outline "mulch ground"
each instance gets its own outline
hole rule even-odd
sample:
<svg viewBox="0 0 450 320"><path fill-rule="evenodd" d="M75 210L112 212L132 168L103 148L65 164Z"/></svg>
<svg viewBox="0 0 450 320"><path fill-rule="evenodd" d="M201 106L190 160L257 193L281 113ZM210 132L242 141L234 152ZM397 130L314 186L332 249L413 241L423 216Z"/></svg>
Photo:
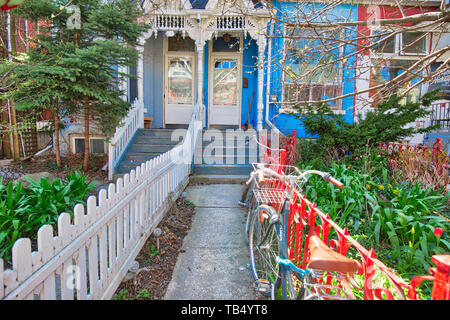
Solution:
<svg viewBox="0 0 450 320"><path fill-rule="evenodd" d="M24 174L43 172L48 172L62 179L66 177L68 173L75 171L80 171L89 177L89 180L106 181L108 180L108 172L101 170L108 161L107 155L91 155L90 157L89 166L87 171L82 171L83 155L73 154L61 157L61 168L58 168L56 164L56 158L54 154L47 155L37 156L27 160L12 162L7 166L9 170L19 173Z"/></svg>
<svg viewBox="0 0 450 320"><path fill-rule="evenodd" d="M156 236L150 236L135 260L139 262L139 268L147 268L136 275L136 282L132 279L121 283L113 298L115 300L163 300L167 288L171 280L173 271L185 237L190 229L195 211L193 204L183 198L179 198L160 223L158 227L162 230L162 234L159 238L159 251L157 248Z"/></svg>

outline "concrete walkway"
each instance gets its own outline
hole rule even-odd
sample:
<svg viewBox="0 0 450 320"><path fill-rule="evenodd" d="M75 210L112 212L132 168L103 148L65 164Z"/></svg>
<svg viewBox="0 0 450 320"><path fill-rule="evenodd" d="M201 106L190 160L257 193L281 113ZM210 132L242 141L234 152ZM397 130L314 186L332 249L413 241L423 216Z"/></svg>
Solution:
<svg viewBox="0 0 450 320"><path fill-rule="evenodd" d="M244 187L239 184L214 184L190 186L186 189L186 199L194 203L196 207L196 212L191 229L184 240L182 249L177 261L172 278L165 296L165 300L240 300L244 299L253 300L256 296L250 270L246 267L250 262L248 247L245 242L244 235L246 210L241 208L237 204Z"/></svg>

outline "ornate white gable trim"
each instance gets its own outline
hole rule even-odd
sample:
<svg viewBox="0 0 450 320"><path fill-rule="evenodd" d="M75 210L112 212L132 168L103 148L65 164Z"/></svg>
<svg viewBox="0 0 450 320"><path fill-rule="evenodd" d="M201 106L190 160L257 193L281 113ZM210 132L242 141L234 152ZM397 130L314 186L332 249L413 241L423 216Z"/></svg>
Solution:
<svg viewBox="0 0 450 320"><path fill-rule="evenodd" d="M168 31L181 32L183 37L187 35L197 42L197 46L203 47L206 41L210 39L213 35L217 36L221 32L242 32L251 36L252 39L256 40L260 48L264 49L266 44L266 32L269 19L268 11L264 8L256 9L251 0L245 0L241 1L241 6L236 5L235 1L232 7L229 1L221 0L210 0L204 9L193 9L189 0L156 1L154 0L150 1L146 0L144 4L145 15L140 22L149 24L151 28L140 40L141 45L145 44L145 41L152 36L157 36L157 31Z"/></svg>
<svg viewBox="0 0 450 320"><path fill-rule="evenodd" d="M263 6L256 8L251 0L232 1L234 2L223 0L209 0L204 9L197 9L193 8L189 0L171 0L167 1L161 0L144 0L143 7L146 14L183 14L188 13L187 11L198 13L202 12L206 14L243 14L241 13L250 14L268 12Z"/></svg>

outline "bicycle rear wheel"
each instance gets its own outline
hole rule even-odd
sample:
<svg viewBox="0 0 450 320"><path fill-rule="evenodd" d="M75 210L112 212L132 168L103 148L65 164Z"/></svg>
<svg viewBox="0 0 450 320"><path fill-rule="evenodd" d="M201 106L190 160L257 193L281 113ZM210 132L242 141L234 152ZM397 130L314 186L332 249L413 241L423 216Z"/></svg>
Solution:
<svg viewBox="0 0 450 320"><path fill-rule="evenodd" d="M245 239L247 246L249 242L249 237L251 220L253 215L253 211L254 211L257 205L257 203L253 193L254 182L252 182L252 186L249 191L250 194L249 194L247 198L248 208L246 221L245 230Z"/></svg>
<svg viewBox="0 0 450 320"><path fill-rule="evenodd" d="M280 255L280 249L276 227L271 218L276 212L270 207L266 205L262 205L257 208L252 216L249 232L249 247L252 273L255 281L259 283L261 281L268 281L271 286L279 287L280 283L279 272L279 266L275 258ZM266 292L266 294L270 294L270 292Z"/></svg>
<svg viewBox="0 0 450 320"><path fill-rule="evenodd" d="M309 287L306 286L309 284L314 283L311 274L307 274L304 278L297 278L299 288L298 289L296 293L295 299L298 300L318 300L318 296L315 296Z"/></svg>
<svg viewBox="0 0 450 320"><path fill-rule="evenodd" d="M271 296L273 300L282 300L283 298L283 285L285 290L285 297L284 299L289 300L296 300L301 299L299 294L299 290L301 290L302 286L301 279L297 278L295 274L286 268L284 278L283 277L281 267L280 272L278 276L279 280L279 284L273 287Z"/></svg>

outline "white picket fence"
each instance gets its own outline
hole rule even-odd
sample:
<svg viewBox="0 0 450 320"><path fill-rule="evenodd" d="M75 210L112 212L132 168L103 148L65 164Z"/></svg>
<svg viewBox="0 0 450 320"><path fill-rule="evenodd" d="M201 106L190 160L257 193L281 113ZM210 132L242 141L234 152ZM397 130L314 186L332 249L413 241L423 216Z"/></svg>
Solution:
<svg viewBox="0 0 450 320"><path fill-rule="evenodd" d="M136 99L132 105L131 109L127 117L124 121L124 123L116 132L114 136L109 144L108 159L109 159L108 166L108 177L111 181L113 179L114 169L120 160L121 157L125 151L131 140L139 128L144 128L144 104L141 100Z"/></svg>
<svg viewBox="0 0 450 320"><path fill-rule="evenodd" d="M110 184L107 190L101 190L97 197L92 196L88 198L86 208L80 204L75 207L73 220L68 212L59 215L56 232L50 225L41 226L37 234L37 250L32 252L31 240L27 238L18 239L12 249L12 269L4 270L4 263L0 259L0 299L59 299L63 300L110 299L123 279L144 244L169 208L171 202L177 198L187 184L193 159L194 151L200 137L202 106L196 104L187 133L182 144L164 154L143 164L121 178L114 184Z"/></svg>

